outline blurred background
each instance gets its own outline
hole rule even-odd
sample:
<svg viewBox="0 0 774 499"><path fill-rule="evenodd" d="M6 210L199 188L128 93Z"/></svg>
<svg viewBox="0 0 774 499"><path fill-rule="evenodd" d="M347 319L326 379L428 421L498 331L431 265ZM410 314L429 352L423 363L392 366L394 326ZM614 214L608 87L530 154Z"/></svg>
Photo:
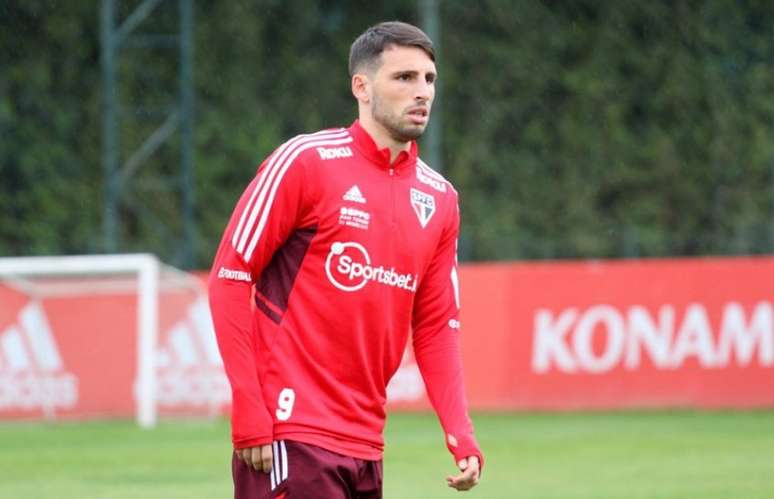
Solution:
<svg viewBox="0 0 774 499"><path fill-rule="evenodd" d="M774 249L774 11L771 2L721 0L629 2L505 0L278 1L107 1L3 0L0 9L0 255L20 255L152 251L169 263L191 269L208 268L233 204L263 158L290 136L322 128L348 125L357 117L346 68L349 44L367 26L384 19L401 19L424 26L439 44L440 99L421 152L424 158L453 182L462 195L462 260L486 260L768 254Z"/></svg>
<svg viewBox="0 0 774 499"><path fill-rule="evenodd" d="M460 193L462 228L460 241L463 348L470 407L488 463L478 498L774 498L774 191L774 3L770 0L653 0L649 2L520 0L0 0L0 498L181 498L230 496L229 392L207 308L205 275L237 198L272 149L297 134L350 124L357 117L346 64L350 44L367 26L394 18L420 25L436 43L439 77L432 119L420 146L422 158L449 179ZM385 497L449 498L442 479L453 467L410 348L388 390L390 414L386 435ZM117 261L96 255L140 252L149 255ZM90 254L78 260L16 258Z"/></svg>

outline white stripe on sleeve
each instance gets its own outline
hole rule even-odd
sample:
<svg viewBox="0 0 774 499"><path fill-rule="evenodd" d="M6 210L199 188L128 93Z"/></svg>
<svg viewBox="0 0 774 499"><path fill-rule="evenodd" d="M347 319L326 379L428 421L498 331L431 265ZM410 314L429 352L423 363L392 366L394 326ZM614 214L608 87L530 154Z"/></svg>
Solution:
<svg viewBox="0 0 774 499"><path fill-rule="evenodd" d="M424 173L430 177L435 179L441 182L445 185L449 187L453 192L457 193L457 192L453 185L442 175L434 170L420 159L417 159L417 167Z"/></svg>
<svg viewBox="0 0 774 499"><path fill-rule="evenodd" d="M271 186L271 190L264 204L263 199L269 188L269 183L264 185L258 201L251 214L249 227L252 227L255 217L257 217L258 212L262 210L261 218L249 244L243 254L244 259L249 262L264 228L276 194L283 177L290 166L301 153L308 149L323 146L333 146L351 143L353 139L347 136L336 140L316 140L305 142L292 151L286 151L287 157L279 164L275 166L276 178L268 180L273 182ZM237 251L243 252L243 241L249 231L246 229Z"/></svg>
<svg viewBox="0 0 774 499"><path fill-rule="evenodd" d="M435 179L444 182L448 181L439 173L434 170L422 160L418 158L417 160L417 164L422 170L426 174L431 177Z"/></svg>
<svg viewBox="0 0 774 499"><path fill-rule="evenodd" d="M455 300L456 306L459 311L460 307L459 285L459 281L456 267L452 267L451 274L451 279L454 291Z"/></svg>
<svg viewBox="0 0 774 499"><path fill-rule="evenodd" d="M283 150L282 154L275 156L267 166L263 175L255 189L255 193L258 193L258 198L250 211L250 215L241 235L239 242L236 248L239 253L243 253L245 245L249 236L253 229L256 218L262 209L264 209L264 201L270 186L279 172L284 172L283 168L289 155L298 147L310 141L343 137L348 135L347 130L336 134L315 135L299 138L293 141L291 145Z"/></svg>
<svg viewBox="0 0 774 499"><path fill-rule="evenodd" d="M245 223L248 214L257 193L264 180L266 170L268 169L268 164L267 167L258 175L260 175L252 192L242 212L237 226L232 236L232 246L236 249L240 235ZM285 143L277 150L269 160L269 164L272 164L276 157L287 147L288 143Z"/></svg>
<svg viewBox="0 0 774 499"><path fill-rule="evenodd" d="M253 206L256 196L261 190L267 179L269 172L273 171L275 164L285 152L306 139L315 138L340 137L346 132L345 128L336 130L328 130L310 134L299 135L281 145L270 158L268 163L261 174L251 195L248 202L243 210L238 224L232 238L232 244L234 248L238 247L240 239L246 240L250 230L249 228L245 230L246 234L242 232L245 228L245 224L248 214ZM248 221L248 226L252 223Z"/></svg>

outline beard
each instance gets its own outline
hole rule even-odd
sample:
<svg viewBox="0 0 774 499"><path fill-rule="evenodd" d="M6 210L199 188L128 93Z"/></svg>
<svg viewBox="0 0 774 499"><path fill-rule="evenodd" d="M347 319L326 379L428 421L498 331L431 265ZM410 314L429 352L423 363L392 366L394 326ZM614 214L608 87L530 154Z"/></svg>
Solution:
<svg viewBox="0 0 774 499"><path fill-rule="evenodd" d="M418 125L402 121L401 116L390 111L387 107L383 105L380 99L375 94L372 100L371 112L375 121L385 128L393 140L404 143L420 138L425 131L426 125Z"/></svg>

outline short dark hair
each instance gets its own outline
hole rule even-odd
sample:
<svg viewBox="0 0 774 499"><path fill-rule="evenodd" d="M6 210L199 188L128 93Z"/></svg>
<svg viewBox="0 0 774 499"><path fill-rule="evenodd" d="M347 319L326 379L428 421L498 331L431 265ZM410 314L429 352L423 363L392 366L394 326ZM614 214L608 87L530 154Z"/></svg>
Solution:
<svg viewBox="0 0 774 499"><path fill-rule="evenodd" d="M419 28L410 24L398 21L389 21L380 23L370 27L355 40L350 48L349 65L350 76L354 75L363 65L375 65L382 52L390 45L416 47L425 51L431 59L435 62L435 55L433 43L427 35Z"/></svg>

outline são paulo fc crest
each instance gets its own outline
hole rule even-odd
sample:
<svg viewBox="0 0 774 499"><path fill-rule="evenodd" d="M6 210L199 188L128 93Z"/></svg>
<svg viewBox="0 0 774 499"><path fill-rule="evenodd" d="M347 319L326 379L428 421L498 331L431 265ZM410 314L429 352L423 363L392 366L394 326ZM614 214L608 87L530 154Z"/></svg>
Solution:
<svg viewBox="0 0 774 499"><path fill-rule="evenodd" d="M413 188L410 189L410 196L411 204L415 212L422 227L425 228L427 224L435 212L435 201L433 196Z"/></svg>

